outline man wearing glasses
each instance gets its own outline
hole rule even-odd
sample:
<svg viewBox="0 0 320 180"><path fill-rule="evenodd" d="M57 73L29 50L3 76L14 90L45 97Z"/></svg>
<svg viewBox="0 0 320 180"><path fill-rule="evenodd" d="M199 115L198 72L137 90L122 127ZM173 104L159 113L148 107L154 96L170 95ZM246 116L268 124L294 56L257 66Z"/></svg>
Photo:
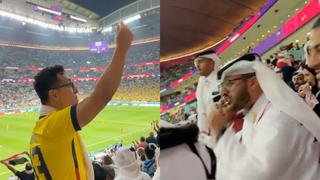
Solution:
<svg viewBox="0 0 320 180"><path fill-rule="evenodd" d="M222 97L211 117L210 122L211 133L215 136L213 149L217 158L217 164L216 179L228 179L249 180L253 179L266 180L276 179L287 180L299 180L303 179L314 180L319 179L320 175L320 167L319 163L320 145L318 139L320 139L320 122L318 117L298 95L294 92L271 70L260 62L260 57L256 54L247 54L227 64L218 72L218 77L222 82L220 86L220 92ZM241 137L237 136L234 130L231 126L233 119L236 113L241 110L245 110L244 122Z"/></svg>
<svg viewBox="0 0 320 180"><path fill-rule="evenodd" d="M116 41L117 45L110 65L105 71L98 82L91 95L80 102L78 102L77 94L78 90L70 79L66 74L62 66L55 66L46 68L39 72L35 77L34 87L41 101L42 106L40 112L40 116L33 130L30 145L31 157L37 179L45 180L58 179L65 180L73 179L90 180L94 178L92 165L87 156L86 148L84 146L78 131L92 121L97 114L107 105L116 91L120 83L127 53L132 41L132 32L123 23L119 23L117 30Z"/></svg>

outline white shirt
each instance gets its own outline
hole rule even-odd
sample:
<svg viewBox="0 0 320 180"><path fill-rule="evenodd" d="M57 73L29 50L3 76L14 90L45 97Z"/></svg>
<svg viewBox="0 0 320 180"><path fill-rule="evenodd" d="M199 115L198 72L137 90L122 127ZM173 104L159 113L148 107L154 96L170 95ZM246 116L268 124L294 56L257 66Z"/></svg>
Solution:
<svg viewBox="0 0 320 180"><path fill-rule="evenodd" d="M201 161L198 156L193 153L187 144L182 144L166 149L161 149L160 155L159 162L161 168L160 173L160 179L169 180L207 180L205 170ZM196 143L195 146L197 149L199 154L205 162L206 166L209 171L211 170L210 156L207 150L204 145L200 143Z"/></svg>
<svg viewBox="0 0 320 180"><path fill-rule="evenodd" d="M214 149L217 159L217 164L216 179L219 180L320 180L320 168L319 163L320 147L319 142L315 142L314 136L302 126L299 122L277 109L262 95L244 118L244 123L242 131L242 141L240 142L231 128L228 128L215 145Z"/></svg>
<svg viewBox="0 0 320 180"><path fill-rule="evenodd" d="M208 77L200 76L196 92L197 102L197 108L198 120L197 124L199 128L200 131L204 131L208 132L209 131L208 122L208 116L213 109L215 108L214 104L213 99L216 95L212 95L213 92L219 92L218 89L218 82L216 74L216 71L212 71L209 75Z"/></svg>
<svg viewBox="0 0 320 180"><path fill-rule="evenodd" d="M139 175L135 177L131 177L123 175L124 174L119 173L118 176L116 176L114 180L152 180L151 178L147 173L143 172L139 172Z"/></svg>

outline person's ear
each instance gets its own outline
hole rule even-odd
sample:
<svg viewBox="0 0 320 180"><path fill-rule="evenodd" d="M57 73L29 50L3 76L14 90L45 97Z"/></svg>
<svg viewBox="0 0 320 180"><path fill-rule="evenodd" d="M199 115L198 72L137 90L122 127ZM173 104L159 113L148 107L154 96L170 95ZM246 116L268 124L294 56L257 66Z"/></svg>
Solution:
<svg viewBox="0 0 320 180"><path fill-rule="evenodd" d="M54 90L52 89L48 91L48 99L54 99L58 97L57 92Z"/></svg>
<svg viewBox="0 0 320 180"><path fill-rule="evenodd" d="M259 86L258 80L257 80L256 76L252 76L254 77L250 77L247 81L247 84L249 89L252 90L256 88L258 87L256 86Z"/></svg>

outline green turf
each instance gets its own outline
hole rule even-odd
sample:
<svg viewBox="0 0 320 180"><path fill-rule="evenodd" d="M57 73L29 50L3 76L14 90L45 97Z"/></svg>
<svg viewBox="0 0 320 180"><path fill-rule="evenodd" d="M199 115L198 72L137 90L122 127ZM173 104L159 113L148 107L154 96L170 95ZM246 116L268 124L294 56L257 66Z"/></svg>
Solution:
<svg viewBox="0 0 320 180"><path fill-rule="evenodd" d="M89 152L101 150L111 144L122 141L124 145L129 145L132 140L136 140L142 135L147 136L152 129L150 125L151 121L159 119L159 107L140 107L120 106L106 107L91 123L82 129L81 134ZM28 150L31 132L39 113L25 113L23 114L0 116L0 160L20 152ZM4 165L0 164L0 180L5 179L11 174ZM24 167L17 167L20 169Z"/></svg>

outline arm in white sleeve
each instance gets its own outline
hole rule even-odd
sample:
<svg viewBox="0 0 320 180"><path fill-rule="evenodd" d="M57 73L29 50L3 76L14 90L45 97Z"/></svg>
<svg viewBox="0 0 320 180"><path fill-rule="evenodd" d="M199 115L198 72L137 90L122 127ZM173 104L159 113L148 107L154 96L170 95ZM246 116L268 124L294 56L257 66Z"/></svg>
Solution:
<svg viewBox="0 0 320 180"><path fill-rule="evenodd" d="M199 92L199 88L201 87L197 87L196 95L197 99L197 124L199 128L199 132L204 131L208 132L208 122L207 117L206 110L205 106L203 102L203 98L200 96L203 95ZM199 85L201 85L200 83Z"/></svg>
<svg viewBox="0 0 320 180"><path fill-rule="evenodd" d="M228 128L224 134L219 139L214 149L215 155L216 153L218 167L216 177L220 179L226 179L249 180L257 179L262 180L279 179L282 173L286 171L287 167L289 167L297 153L302 150L303 146L299 146L299 133L295 132L295 129L299 128L296 123L292 122L289 118L279 112L276 116L272 115L262 118L259 127L256 127L254 137L252 137L252 141L249 146L240 142L231 128Z"/></svg>

